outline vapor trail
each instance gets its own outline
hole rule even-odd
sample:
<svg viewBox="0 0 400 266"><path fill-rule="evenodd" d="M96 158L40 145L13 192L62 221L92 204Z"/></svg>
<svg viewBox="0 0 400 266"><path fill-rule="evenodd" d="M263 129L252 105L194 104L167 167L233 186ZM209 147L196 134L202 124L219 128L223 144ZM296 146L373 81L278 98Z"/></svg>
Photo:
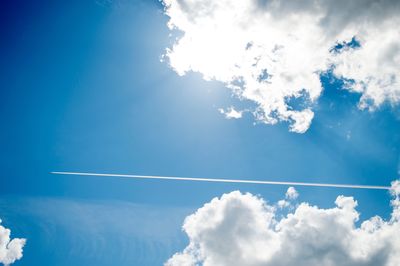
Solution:
<svg viewBox="0 0 400 266"><path fill-rule="evenodd" d="M344 184L315 183L297 182L286 182L276 181L254 180L226 179L204 178L184 177L162 176L135 175L121 174L95 173L73 172L51 172L51 174L66 175L94 176L111 177L134 178L147 179L170 180L188 181L209 182L232 183L260 184L273 185L303 186L318 187L348 188L363 189L371 189L390 190L391 188L387 186L374 186L366 185Z"/></svg>

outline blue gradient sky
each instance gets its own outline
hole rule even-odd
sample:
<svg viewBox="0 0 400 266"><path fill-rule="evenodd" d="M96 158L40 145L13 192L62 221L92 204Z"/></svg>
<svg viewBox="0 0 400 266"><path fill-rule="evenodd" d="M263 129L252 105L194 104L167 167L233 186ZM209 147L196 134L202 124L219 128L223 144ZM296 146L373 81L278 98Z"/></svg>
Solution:
<svg viewBox="0 0 400 266"><path fill-rule="evenodd" d="M323 79L324 92L315 108L316 114L310 129L304 134L289 133L285 124L273 126L255 125L250 117L239 120L227 120L216 109L232 105L229 91L217 82L205 82L197 73L180 77L159 59L173 40L166 25L167 20L158 1L63 1L9 1L1 6L0 116L1 177L0 194L0 217L15 237L27 237L23 258L14 265L158 265L186 245L186 237L179 231L184 218L211 198L236 189L251 192L273 202L282 197L287 187L228 184L216 184L147 180L131 180L111 178L49 175L49 171L107 172L133 174L341 183L375 185L387 185L398 177L400 146L400 113L386 105L374 113L357 110L358 95L342 90L340 82L332 80L328 73ZM298 188L302 200L324 207L332 206L337 194L352 195L358 200L362 219L375 215L388 216L390 212L388 192L379 191L321 188Z"/></svg>

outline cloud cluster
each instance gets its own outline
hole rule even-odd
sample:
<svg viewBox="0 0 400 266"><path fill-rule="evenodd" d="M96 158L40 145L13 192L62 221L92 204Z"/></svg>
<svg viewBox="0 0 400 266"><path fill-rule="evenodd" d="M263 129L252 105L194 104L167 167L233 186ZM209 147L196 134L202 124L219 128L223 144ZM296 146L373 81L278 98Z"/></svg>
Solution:
<svg viewBox="0 0 400 266"><path fill-rule="evenodd" d="M0 225L0 263L7 265L11 264L18 260L22 257L22 252L26 241L25 239L15 238L11 240L10 237L10 230ZM1 220L0 218L0 222L1 224Z"/></svg>
<svg viewBox="0 0 400 266"><path fill-rule="evenodd" d="M294 187L289 187L286 193L285 194L285 199L280 200L277 202L277 206L282 209L285 208L293 208L291 201L293 201L297 199L299 195L299 194L297 191Z"/></svg>
<svg viewBox="0 0 400 266"><path fill-rule="evenodd" d="M378 216L362 222L360 226L355 225L359 218L359 214L356 210L357 202L351 197L338 196L335 202L336 208L324 209L302 202L291 212L279 219L277 213L279 209L275 206L269 205L262 199L248 193L244 194L238 191L232 192L213 199L195 212L186 218L183 227L189 238L190 243L183 251L175 254L164 264L168 266L188 266L193 265L216 266L240 265L247 266L319 265L370 266L380 265L385 266L395 266L400 265L400 181L392 182L392 199L393 212L390 220L386 221Z"/></svg>
<svg viewBox="0 0 400 266"><path fill-rule="evenodd" d="M400 25L400 2L395 0L352 0L244 0L240 1L220 0L164 0L166 15L170 18L168 24L171 30L177 29L183 33L166 53L170 65L180 76L190 71L201 73L206 80L217 80L226 84L239 99L246 100L256 104L252 111L256 120L269 124L285 121L290 122L290 131L303 133L308 129L314 116L312 108L322 92L320 74L330 70L336 77L345 81L345 88L351 91L362 93L359 108L373 110L385 102L396 104L400 102L400 31L398 25Z"/></svg>

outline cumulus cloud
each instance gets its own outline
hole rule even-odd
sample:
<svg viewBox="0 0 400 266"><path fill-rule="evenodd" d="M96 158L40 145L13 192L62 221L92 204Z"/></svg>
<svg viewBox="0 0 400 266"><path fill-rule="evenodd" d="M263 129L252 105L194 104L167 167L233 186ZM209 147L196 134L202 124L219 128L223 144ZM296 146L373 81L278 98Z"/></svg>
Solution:
<svg viewBox="0 0 400 266"><path fill-rule="evenodd" d="M299 195L299 194L295 188L293 187L289 187L286 192L285 195L285 199L280 200L277 202L277 206L282 209L287 208L293 208L291 202L297 199Z"/></svg>
<svg viewBox="0 0 400 266"><path fill-rule="evenodd" d="M277 206L282 209L285 208L287 208L291 206L290 204L291 203L285 200L280 200L277 202Z"/></svg>
<svg viewBox="0 0 400 266"><path fill-rule="evenodd" d="M391 195L392 194L394 198L391 202L394 208L392 215L392 219L395 220L400 221L400 181L398 180L392 183Z"/></svg>
<svg viewBox="0 0 400 266"><path fill-rule="evenodd" d="M295 188L293 187L289 187L285 195L286 198L292 200L297 199L299 195L299 194Z"/></svg>
<svg viewBox="0 0 400 266"><path fill-rule="evenodd" d="M183 33L167 51L166 55L172 68L181 76L190 71L201 73L206 80L216 80L225 83L238 98L256 104L252 112L256 120L270 125L282 121L289 122L291 131L303 133L310 127L314 114L312 109L323 90L319 76L329 70L338 78L345 81L345 88L353 92L361 93L359 108L373 110L386 102L397 105L400 100L400 85L399 81L400 63L400 15L400 2L395 0L349 0L244 0L240 1L220 0L164 0L166 15L170 18L168 24L171 30L177 29Z"/></svg>
<svg viewBox="0 0 400 266"><path fill-rule="evenodd" d="M273 205L268 205L262 198L249 194L236 191L223 195L219 198L215 198L185 219L183 229L189 237L189 245L181 252L175 254L164 264L168 266L177 266L200 265L208 266L241 265L245 266L272 265L276 266L291 265L305 266L314 265L376 266L374 265L391 266L400 265L400 205L399 201L400 193L400 181L395 181L391 187L393 212L388 222L378 216L362 222L358 227L359 214L356 210L357 202L352 197L338 196L335 202L336 206L327 210L304 202L297 205L296 209L278 219L277 210Z"/></svg>
<svg viewBox="0 0 400 266"><path fill-rule="evenodd" d="M10 239L10 230L0 225L0 263L7 265L11 264L18 260L22 257L22 253L26 240L24 239L18 238ZM1 220L0 218L0 222L1 224Z"/></svg>

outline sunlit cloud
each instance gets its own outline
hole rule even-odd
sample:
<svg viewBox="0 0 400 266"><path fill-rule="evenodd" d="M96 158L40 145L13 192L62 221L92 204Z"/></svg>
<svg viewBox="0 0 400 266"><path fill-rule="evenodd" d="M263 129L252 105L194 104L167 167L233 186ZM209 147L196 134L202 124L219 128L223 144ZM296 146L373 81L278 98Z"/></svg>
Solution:
<svg viewBox="0 0 400 266"><path fill-rule="evenodd" d="M231 107L226 110L225 110L221 108L220 107L219 112L224 115L225 115L226 118L231 119L237 119L242 117L243 111L239 111L234 108L235 107Z"/></svg>
<svg viewBox="0 0 400 266"><path fill-rule="evenodd" d="M223 195L219 198L214 198L185 219L183 229L188 236L190 242L184 250L173 255L165 264L166 266L191 265L216 266L240 265L244 266L289 265L324 265L373 266L377 265L395 266L400 264L400 181L392 182L391 190L393 211L390 220L385 220L379 216L375 216L358 224L360 214L356 211L357 201L352 197L338 196L335 202L336 207L325 209L304 202L297 204L295 208L286 215L280 215L281 207L269 204L261 198L248 193L243 193L236 191ZM286 195L286 199L291 198L295 190L289 190Z"/></svg>
<svg viewBox="0 0 400 266"><path fill-rule="evenodd" d="M190 71L201 73L206 80L216 80L222 82L231 89L236 97L254 104L252 112L256 120L268 124L284 121L289 123L291 132L304 133L310 127L314 114L313 109L323 90L319 76L329 70L338 78L345 81L345 89L361 94L359 108L373 111L385 102L395 105L400 102L400 85L398 76L400 71L400 32L398 28L400 21L400 2L392 0L376 1L357 0L353 1L321 1L305 0L299 1L263 0L223 1L201 0L165 0L165 14L170 18L168 24L171 30L177 30L183 33L166 53L170 66L181 76Z"/></svg>
<svg viewBox="0 0 400 266"><path fill-rule="evenodd" d="M298 198L299 194L294 187L289 187L285 195L287 199L289 199L293 200Z"/></svg>
<svg viewBox="0 0 400 266"><path fill-rule="evenodd" d="M5 265L9 265L22 258L23 254L22 255L24 244L25 246L26 240L26 239L21 238L17 238L11 239L10 236L11 232L10 229L8 229L0 225L0 264L1 263ZM2 222L0 218L0 224Z"/></svg>

